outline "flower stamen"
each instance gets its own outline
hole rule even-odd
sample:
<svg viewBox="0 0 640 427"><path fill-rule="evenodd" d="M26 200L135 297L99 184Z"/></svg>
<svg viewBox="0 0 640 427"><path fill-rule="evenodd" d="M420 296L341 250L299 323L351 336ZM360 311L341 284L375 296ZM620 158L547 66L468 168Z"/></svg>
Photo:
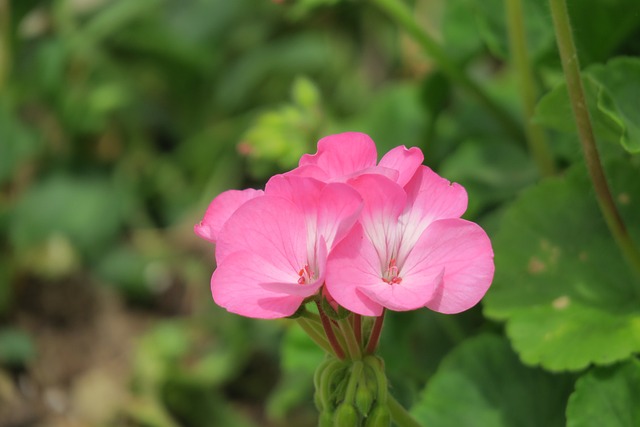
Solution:
<svg viewBox="0 0 640 427"><path fill-rule="evenodd" d="M399 269L395 258L392 258L389 264L389 266L382 279L385 283L390 284L399 284L402 282L402 278L399 275Z"/></svg>
<svg viewBox="0 0 640 427"><path fill-rule="evenodd" d="M310 268L308 264L298 271L299 278L297 281L298 284L306 284L310 282L313 276L313 272Z"/></svg>

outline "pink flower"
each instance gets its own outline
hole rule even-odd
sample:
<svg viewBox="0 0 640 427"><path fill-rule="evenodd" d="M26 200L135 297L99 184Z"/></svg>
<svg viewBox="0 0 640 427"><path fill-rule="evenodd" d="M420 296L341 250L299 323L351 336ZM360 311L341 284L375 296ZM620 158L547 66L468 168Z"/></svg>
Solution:
<svg viewBox="0 0 640 427"><path fill-rule="evenodd" d="M324 182L344 182L351 178L364 174L380 174L388 177L402 186L407 183L424 159L422 152L416 146L408 149L404 146L396 147L384 155L376 167L377 153L375 144L369 136L361 133L347 132L322 138L318 143L318 150L316 154L304 154L300 160L298 167L288 174L312 177Z"/></svg>
<svg viewBox="0 0 640 427"><path fill-rule="evenodd" d="M268 182L265 194L243 202L226 220L217 235L216 250L216 259L218 266L211 279L211 290L216 303L231 312L254 318L277 318L292 315L298 308L304 299L317 293L325 280L327 252L352 228L358 217L362 204L362 199L357 192L346 184L336 183L326 184L311 178L291 176L275 176ZM234 196L233 203L240 199Z"/></svg>
<svg viewBox="0 0 640 427"><path fill-rule="evenodd" d="M441 313L456 313L470 308L480 300L490 285L494 273L493 252L488 236L478 225L460 218L467 206L467 196L463 187L449 182L422 165L404 187L383 176L367 174L351 179L348 183L358 190L365 202L359 222L331 253L327 264L326 287L336 301L349 310L363 315L380 316L384 307L398 311L412 310L425 306Z"/></svg>

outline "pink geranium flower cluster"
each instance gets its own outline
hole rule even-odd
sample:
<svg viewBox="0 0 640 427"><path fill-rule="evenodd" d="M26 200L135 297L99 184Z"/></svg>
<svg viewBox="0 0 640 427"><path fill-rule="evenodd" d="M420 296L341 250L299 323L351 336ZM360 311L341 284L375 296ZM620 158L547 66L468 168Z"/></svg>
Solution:
<svg viewBox="0 0 640 427"><path fill-rule="evenodd" d="M344 133L320 139L316 154L302 156L298 167L289 172L271 177L264 190L232 190L222 193L211 202L202 221L195 226L195 234L216 244L215 255L217 266L211 279L211 290L216 303L231 312L254 318L278 318L293 315L306 298L323 293L345 308L360 315L380 316L384 308L401 311L426 307L442 313L457 313L473 307L486 293L494 274L493 252L489 238L479 225L460 218L467 208L467 193L461 185L451 183L423 165L423 153L417 148L396 147L383 156L378 164L375 143L366 134Z"/></svg>

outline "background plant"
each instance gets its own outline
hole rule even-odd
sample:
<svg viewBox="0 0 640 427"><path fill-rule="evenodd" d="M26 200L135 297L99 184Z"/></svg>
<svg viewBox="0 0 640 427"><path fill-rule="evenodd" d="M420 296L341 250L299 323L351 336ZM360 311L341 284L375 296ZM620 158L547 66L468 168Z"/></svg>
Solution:
<svg viewBox="0 0 640 427"><path fill-rule="evenodd" d="M602 215L585 163L557 46L550 3L530 0L300 1L278 4L257 0L218 1L128 0L0 0L0 417L2 425L67 425L74 419L97 425L201 426L206 425L315 425L311 375L323 356L294 324L250 321L221 312L211 303L207 284L213 256L190 232L210 198L228 188L259 187L269 175L291 167L301 153L312 151L319 136L351 129L371 134L381 153L398 144L420 146L426 163L448 179L464 184L471 198L466 218L480 223L493 238L498 273L482 307L454 317L423 311L389 316L379 346L394 393L424 425L507 425L633 426L638 425L640 286L632 255L625 256ZM640 246L639 182L640 17L635 0L567 1L587 105L606 180L632 248Z"/></svg>

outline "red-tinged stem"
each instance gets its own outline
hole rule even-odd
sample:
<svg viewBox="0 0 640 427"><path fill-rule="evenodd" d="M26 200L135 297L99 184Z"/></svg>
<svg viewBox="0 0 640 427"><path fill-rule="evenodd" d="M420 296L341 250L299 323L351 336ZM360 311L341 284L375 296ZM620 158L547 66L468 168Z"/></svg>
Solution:
<svg viewBox="0 0 640 427"><path fill-rule="evenodd" d="M380 337L385 315L386 309L383 309L381 316L377 317L373 326L365 352L365 354L373 354L377 347Z"/></svg>
<svg viewBox="0 0 640 427"><path fill-rule="evenodd" d="M338 341L332 326L331 321L326 315L322 309L321 305L318 302L318 311L320 316L321 322L328 340L336 355L339 359L344 360L345 358L345 353Z"/></svg>

